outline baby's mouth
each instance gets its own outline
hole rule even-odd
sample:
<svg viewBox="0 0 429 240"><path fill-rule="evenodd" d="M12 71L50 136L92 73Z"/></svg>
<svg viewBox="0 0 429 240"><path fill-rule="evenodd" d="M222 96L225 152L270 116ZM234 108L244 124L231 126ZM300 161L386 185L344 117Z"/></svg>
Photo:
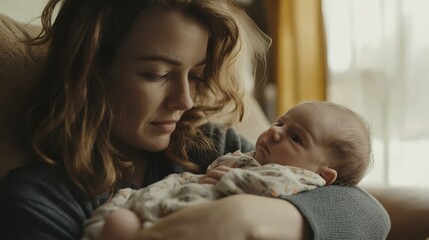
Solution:
<svg viewBox="0 0 429 240"><path fill-rule="evenodd" d="M271 155L271 153L269 149L265 143L261 143L260 146L264 152L269 153L267 154Z"/></svg>

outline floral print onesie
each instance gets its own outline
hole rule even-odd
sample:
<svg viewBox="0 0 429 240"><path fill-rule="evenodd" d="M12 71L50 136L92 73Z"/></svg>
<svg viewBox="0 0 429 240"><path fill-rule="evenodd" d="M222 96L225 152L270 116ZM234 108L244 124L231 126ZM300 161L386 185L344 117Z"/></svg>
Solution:
<svg viewBox="0 0 429 240"><path fill-rule="evenodd" d="M162 180L152 184L145 188L135 190L128 188L119 190L118 192L111 200L95 210L91 218L85 221L84 228L84 235L83 239L96 239L100 233L104 224L105 218L112 212L121 208L128 208L137 214L142 221L142 228L150 226L159 219L182 208L193 205L215 200L229 195L242 193L251 194L269 197L279 197L283 195L289 195L313 189L326 184L325 180L316 173L300 168L275 164L268 164L261 166L253 157L254 151L245 154L238 151L227 154L217 159L208 167L207 171L222 165L233 168L222 177L216 185L198 183L199 179L204 175L185 172L178 174L171 174L167 176Z"/></svg>

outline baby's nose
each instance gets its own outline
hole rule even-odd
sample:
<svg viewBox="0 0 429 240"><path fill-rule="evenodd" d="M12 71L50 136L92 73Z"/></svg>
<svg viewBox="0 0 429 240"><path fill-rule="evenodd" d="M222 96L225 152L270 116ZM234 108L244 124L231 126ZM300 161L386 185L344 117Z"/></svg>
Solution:
<svg viewBox="0 0 429 240"><path fill-rule="evenodd" d="M275 127L271 127L268 131L267 134L269 139L272 139L272 141L277 142L281 140L282 136L280 131Z"/></svg>

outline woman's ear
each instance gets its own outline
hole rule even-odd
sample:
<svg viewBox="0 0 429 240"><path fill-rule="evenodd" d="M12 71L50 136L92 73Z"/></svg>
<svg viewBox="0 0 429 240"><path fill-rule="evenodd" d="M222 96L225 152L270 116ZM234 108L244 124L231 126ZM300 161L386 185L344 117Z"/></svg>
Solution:
<svg viewBox="0 0 429 240"><path fill-rule="evenodd" d="M335 182L335 181L337 177L337 171L331 168L327 167L321 167L318 172L319 175L326 181L326 185L330 185Z"/></svg>

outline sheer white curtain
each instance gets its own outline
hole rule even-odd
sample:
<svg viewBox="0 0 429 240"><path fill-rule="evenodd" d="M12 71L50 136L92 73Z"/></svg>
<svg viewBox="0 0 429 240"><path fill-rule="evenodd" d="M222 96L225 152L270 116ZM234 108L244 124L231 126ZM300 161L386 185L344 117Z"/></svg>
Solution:
<svg viewBox="0 0 429 240"><path fill-rule="evenodd" d="M327 42L329 74L328 87L328 100L341 103L362 114L372 126L373 133L374 163L370 172L363 180L363 184L382 184L397 186L429 186L429 13L429 0L323 0L323 8Z"/></svg>

